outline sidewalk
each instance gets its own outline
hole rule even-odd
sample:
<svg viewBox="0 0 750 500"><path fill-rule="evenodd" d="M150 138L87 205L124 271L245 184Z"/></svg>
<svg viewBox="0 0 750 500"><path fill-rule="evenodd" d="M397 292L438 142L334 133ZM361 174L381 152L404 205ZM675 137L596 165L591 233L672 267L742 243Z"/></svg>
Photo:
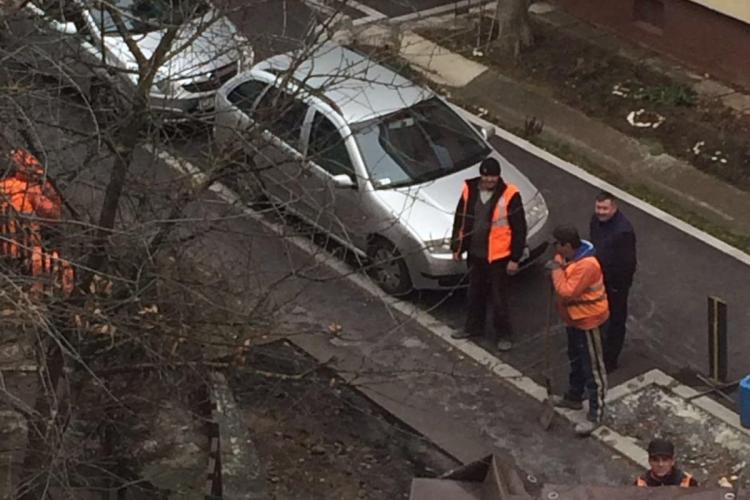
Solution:
<svg viewBox="0 0 750 500"><path fill-rule="evenodd" d="M526 120L533 117L544 123L543 132L530 140L541 147L578 165L636 195L658 204L664 209L735 245L737 241L750 241L750 220L746 216L750 207L750 196L732 185L700 171L686 162L658 151L654 152L645 144L492 69L453 53L401 26L402 31L399 55L439 86L448 87L451 100L510 131L523 131ZM724 104L737 110L750 110L750 98L716 82L689 73L652 55L647 64L673 77L689 82L699 94L722 99ZM537 18L561 27L572 23L564 13L556 10L544 10ZM613 36L600 33L582 32L580 36L595 39L604 46L610 46L617 41ZM618 51L627 57L643 60L645 51L632 48ZM454 16L423 21L431 26L454 22ZM575 30L586 29L580 21L575 26Z"/></svg>

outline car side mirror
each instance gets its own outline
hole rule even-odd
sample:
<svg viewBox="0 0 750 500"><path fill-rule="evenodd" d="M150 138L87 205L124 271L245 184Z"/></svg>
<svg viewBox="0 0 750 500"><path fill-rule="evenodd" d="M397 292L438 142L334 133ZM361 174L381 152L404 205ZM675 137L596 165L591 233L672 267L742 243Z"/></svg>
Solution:
<svg viewBox="0 0 750 500"><path fill-rule="evenodd" d="M493 126L490 126L486 127L482 127L480 128L480 132L482 136L485 140L488 140L495 135L495 127Z"/></svg>
<svg viewBox="0 0 750 500"><path fill-rule="evenodd" d="M333 185L337 188L355 188L356 185L350 175L346 174L339 174L332 177L332 181Z"/></svg>

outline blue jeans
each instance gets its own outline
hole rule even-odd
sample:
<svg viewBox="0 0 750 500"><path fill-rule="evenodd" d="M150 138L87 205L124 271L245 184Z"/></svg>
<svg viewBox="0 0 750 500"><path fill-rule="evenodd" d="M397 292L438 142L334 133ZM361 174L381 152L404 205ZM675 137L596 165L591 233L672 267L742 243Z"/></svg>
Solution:
<svg viewBox="0 0 750 500"><path fill-rule="evenodd" d="M607 376L603 356L602 335L601 331L606 325L588 330L583 330L573 327L567 327L568 353L570 368L568 398L577 401L582 401L586 392L588 394L589 402L589 419L596 422L600 421L603 415L607 385Z"/></svg>

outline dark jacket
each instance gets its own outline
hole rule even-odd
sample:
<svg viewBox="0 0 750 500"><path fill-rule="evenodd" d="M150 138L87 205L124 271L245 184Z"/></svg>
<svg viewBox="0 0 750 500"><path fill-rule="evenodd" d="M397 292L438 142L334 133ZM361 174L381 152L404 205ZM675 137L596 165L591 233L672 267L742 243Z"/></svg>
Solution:
<svg viewBox="0 0 750 500"><path fill-rule="evenodd" d="M647 487L674 486L680 486L686 473L675 467L674 467L671 472L662 478L656 478L649 471L641 475L639 479L645 481ZM690 477L689 487L697 487L698 483L694 477ZM636 484L638 484L638 479L636 479Z"/></svg>
<svg viewBox="0 0 750 500"><path fill-rule="evenodd" d="M464 252L471 248L471 237L474 220L474 209L479 192L479 176L466 181L469 188L469 194L467 202L466 221L463 220L464 204L463 195L459 200L455 214L451 244L453 252ZM509 260L517 262L521 259L526 243L527 228L525 215L520 193L511 198L508 211L508 221L511 231L511 253ZM490 200L491 207L495 207L507 186L505 182L501 178ZM463 223L464 237L460 238L460 231ZM491 219L494 208L489 213Z"/></svg>
<svg viewBox="0 0 750 500"><path fill-rule="evenodd" d="M633 226L619 209L612 218L605 222L600 222L596 216L592 216L590 224L590 240L596 248L596 254L602 268L606 286L615 288L630 287L637 266L636 249L636 238Z"/></svg>

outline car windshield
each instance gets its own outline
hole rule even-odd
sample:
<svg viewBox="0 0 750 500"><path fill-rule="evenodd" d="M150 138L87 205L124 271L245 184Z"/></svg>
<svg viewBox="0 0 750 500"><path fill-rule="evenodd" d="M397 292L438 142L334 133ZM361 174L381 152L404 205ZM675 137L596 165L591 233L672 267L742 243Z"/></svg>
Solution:
<svg viewBox="0 0 750 500"><path fill-rule="evenodd" d="M358 145L371 180L376 188L387 188L417 184L438 178L463 169L481 161L491 152L473 129L442 101L435 97L390 114L353 126L353 134Z"/></svg>
<svg viewBox="0 0 750 500"><path fill-rule="evenodd" d="M110 0L106 4L113 10L119 13L125 28L132 34L142 34L165 29L171 25L179 25L204 14L208 11L208 5L202 0ZM108 9L101 7L97 10L92 10L96 23L101 25L104 35L120 35L112 15Z"/></svg>

